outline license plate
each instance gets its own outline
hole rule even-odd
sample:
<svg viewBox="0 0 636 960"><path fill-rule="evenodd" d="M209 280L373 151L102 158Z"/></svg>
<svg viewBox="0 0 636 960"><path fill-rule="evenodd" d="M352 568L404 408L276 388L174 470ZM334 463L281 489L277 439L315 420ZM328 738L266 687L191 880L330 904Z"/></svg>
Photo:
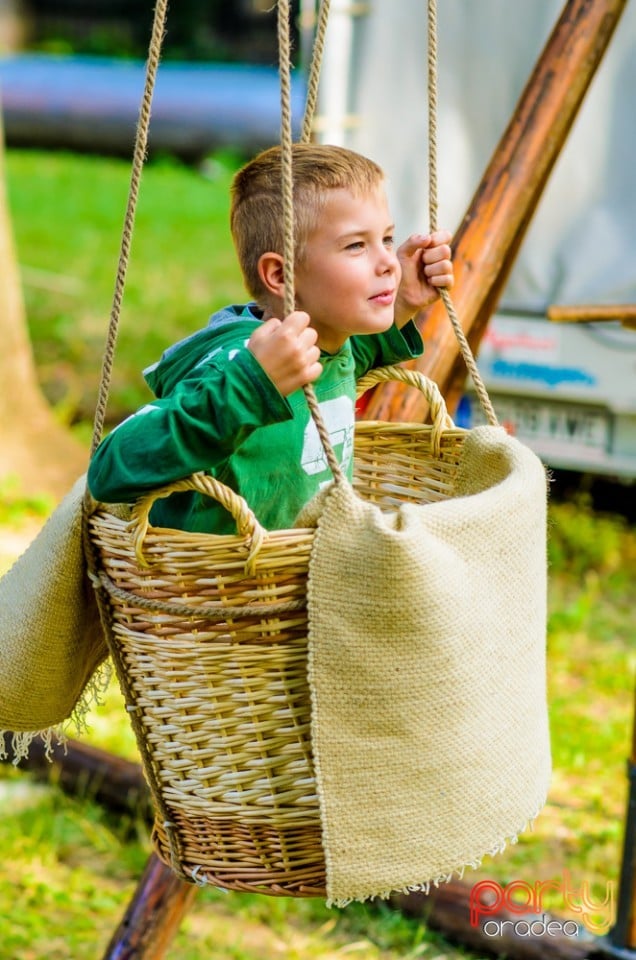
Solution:
<svg viewBox="0 0 636 960"><path fill-rule="evenodd" d="M583 406L567 404L548 404L537 401L507 397L491 397L498 420L509 432L543 454L560 454L595 456L602 457L608 450L610 438L609 418L604 411ZM470 421L472 425L486 422L478 400L472 395L469 399Z"/></svg>

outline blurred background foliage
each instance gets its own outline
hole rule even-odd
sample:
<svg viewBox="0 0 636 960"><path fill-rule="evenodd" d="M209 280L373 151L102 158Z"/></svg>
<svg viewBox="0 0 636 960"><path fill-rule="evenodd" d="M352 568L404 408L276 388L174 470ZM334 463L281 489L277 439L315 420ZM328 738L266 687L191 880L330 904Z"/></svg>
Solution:
<svg viewBox="0 0 636 960"><path fill-rule="evenodd" d="M49 53L68 53L145 58L150 27L150 6L145 0L21 0L18 8L26 26L26 44L28 48ZM165 41L164 59L232 61L245 60L254 63L275 63L277 59L276 26L276 5L266 0L181 0L171 5L168 30ZM292 4L293 20L296 25L299 3Z"/></svg>

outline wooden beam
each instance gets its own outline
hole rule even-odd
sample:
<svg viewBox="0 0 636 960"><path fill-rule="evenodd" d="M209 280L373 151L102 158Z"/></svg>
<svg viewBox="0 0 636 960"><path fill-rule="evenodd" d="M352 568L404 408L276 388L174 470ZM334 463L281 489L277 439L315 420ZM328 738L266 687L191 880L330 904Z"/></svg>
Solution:
<svg viewBox="0 0 636 960"><path fill-rule="evenodd" d="M156 854L151 854L133 897L103 956L103 960L162 960L173 939L197 892L197 887L181 880L160 861Z"/></svg>
<svg viewBox="0 0 636 960"><path fill-rule="evenodd" d="M69 740L65 748L54 747L52 762L47 759L44 745L37 739L19 767L42 779L50 779L71 794L91 797L111 811L143 816L149 823L152 819L150 796L139 764L128 761L77 740ZM456 881L433 888L429 895L417 893L392 896L391 905L408 915L419 917L449 939L479 951L505 955L514 960L583 960L597 943L574 941L566 936L535 937L517 936L508 928L495 938L488 937L483 931L470 925L470 884ZM134 893L102 960L160 960L177 931L180 921L190 907L197 888L181 880L152 853ZM616 931L616 942L622 945L626 942L632 922L631 906L626 906L624 923ZM503 911L497 914L498 920L519 920L519 916ZM10 761L10 735L5 735L5 748ZM550 916L553 921L563 924L564 918Z"/></svg>
<svg viewBox="0 0 636 960"><path fill-rule="evenodd" d="M455 285L452 300L472 348L475 353L499 298L533 214L589 86L628 0L568 0L535 68L461 224L454 240ZM417 318L426 344L425 355L412 365L437 382L451 412L461 394L466 372L443 303L438 301ZM366 419L423 422L427 412L427 403L419 393L394 382L376 387L362 415Z"/></svg>
<svg viewBox="0 0 636 960"><path fill-rule="evenodd" d="M627 328L636 329L636 304L621 304L565 305L551 304L546 311L547 319L552 322L561 323L574 323L607 322L617 321Z"/></svg>

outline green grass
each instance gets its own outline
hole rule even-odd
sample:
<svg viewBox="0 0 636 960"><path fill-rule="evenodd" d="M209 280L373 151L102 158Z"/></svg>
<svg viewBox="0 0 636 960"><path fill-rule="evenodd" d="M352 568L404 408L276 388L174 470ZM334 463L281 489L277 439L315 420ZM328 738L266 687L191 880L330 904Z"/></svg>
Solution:
<svg viewBox="0 0 636 960"><path fill-rule="evenodd" d="M555 773L548 803L531 833L465 880L493 877L501 882L556 880L568 869L575 883L590 882L597 891L618 878L626 797L625 761L629 754L636 647L632 615L636 604L636 531L618 516L597 514L582 498L550 506L549 696ZM124 161L10 150L7 159L11 205L38 370L49 398L73 421L91 416L112 293L130 167ZM8 960L79 960L100 956L129 898L150 849L146 826L128 819L116 819L88 800L68 799L57 788L34 785L28 776L0 766L0 945L0 954ZM171 342L203 324L214 308L244 296L227 229L228 188L236 157L216 157L208 176L166 161L149 166L144 175L116 364L110 416L116 420L146 397L139 371ZM173 960L253 960L276 957L328 960L349 955L367 960L402 958L456 958L463 955L431 935L421 924L376 907L355 905L343 911L329 911L318 901L300 901L203 891L168 954ZM104 706L92 712L90 740L106 749L135 758L136 750L118 690L111 686ZM0 491L0 532L11 533L41 521L51 505L8 487ZM558 894L549 905L563 914Z"/></svg>
<svg viewBox="0 0 636 960"><path fill-rule="evenodd" d="M55 505L53 499L45 494L35 495L24 495L21 490L19 480L15 477L7 477L0 479L0 526L19 526L26 523L42 522L49 514Z"/></svg>

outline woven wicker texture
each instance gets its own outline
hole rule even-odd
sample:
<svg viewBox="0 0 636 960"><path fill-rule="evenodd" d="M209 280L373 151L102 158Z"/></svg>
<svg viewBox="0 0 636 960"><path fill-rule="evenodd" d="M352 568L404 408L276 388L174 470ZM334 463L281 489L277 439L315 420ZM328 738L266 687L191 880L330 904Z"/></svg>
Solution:
<svg viewBox="0 0 636 960"><path fill-rule="evenodd" d="M310 739L311 710L307 676L307 575L315 531L311 528L264 532L242 500L210 478L198 476L140 500L132 523L100 510L90 519L91 538L101 559L101 577L111 619L111 649L133 722L157 810L155 838L159 855L185 878L235 889L304 896L325 894L325 868ZM415 372L390 368L375 372L359 384L360 391L386 378L397 378L424 391L431 402L433 426L360 423L356 426L356 483L362 496L389 508L397 501L432 502L453 496L453 483L466 431L453 428L436 386ZM242 536L217 536L148 528L147 515L155 498L190 484L220 499L236 517ZM244 571L256 543L258 551L252 574Z"/></svg>

